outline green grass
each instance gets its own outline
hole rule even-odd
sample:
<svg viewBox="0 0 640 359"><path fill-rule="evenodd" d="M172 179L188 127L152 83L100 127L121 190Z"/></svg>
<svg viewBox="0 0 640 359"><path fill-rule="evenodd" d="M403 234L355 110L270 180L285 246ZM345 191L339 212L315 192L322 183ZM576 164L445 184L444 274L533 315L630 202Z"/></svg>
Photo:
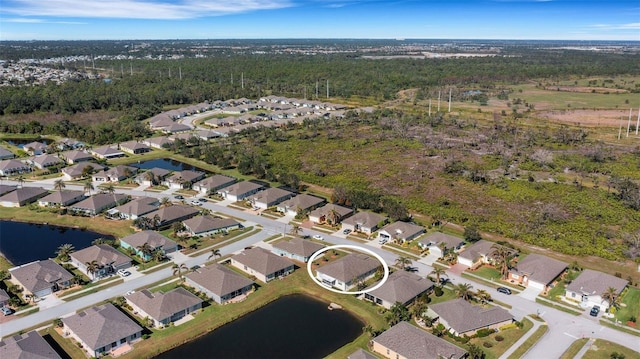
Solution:
<svg viewBox="0 0 640 359"><path fill-rule="evenodd" d="M616 325L610 321L605 319L600 319L600 324L616 330L620 331L636 336L640 337L640 333L637 331L632 330L627 327L621 326Z"/></svg>
<svg viewBox="0 0 640 359"><path fill-rule="evenodd" d="M615 318L624 324L626 324L630 319L632 317L636 318L636 320L640 319L640 289L631 287L628 287L622 298L622 305L615 312Z"/></svg>
<svg viewBox="0 0 640 359"><path fill-rule="evenodd" d="M525 342L508 357L508 359L516 359L520 358L532 347L533 347L548 330L548 325L541 325Z"/></svg>
<svg viewBox="0 0 640 359"><path fill-rule="evenodd" d="M54 328L50 327L40 332L43 337L49 336L53 340L72 358L86 358L86 353L74 343L71 340L63 338Z"/></svg>
<svg viewBox="0 0 640 359"><path fill-rule="evenodd" d="M470 343L478 345L485 353L485 359L497 359L533 327L532 322L524 317L523 322L523 328L511 328L499 331L499 332L483 338L475 338L470 341ZM484 342L490 342L493 346L490 348L486 348L481 344ZM505 339L501 341L495 340L496 334L501 336Z"/></svg>
<svg viewBox="0 0 640 359"><path fill-rule="evenodd" d="M518 291L522 290L522 288L506 282L499 280L500 276L500 272L493 268L484 266L477 270L472 272L466 271L461 273L461 276L475 281L482 280L483 284L496 288L502 286L509 287Z"/></svg>
<svg viewBox="0 0 640 359"><path fill-rule="evenodd" d="M600 339L596 339L590 350L587 351L583 357L583 359L610 359L613 352L616 352L624 355L625 359L640 359L640 353L632 350L624 346L604 340ZM633 343L629 343L629 345L633 345Z"/></svg>
<svg viewBox="0 0 640 359"><path fill-rule="evenodd" d="M579 339L573 342L569 348L565 351L559 359L573 359L577 354L584 346L587 342L588 342L589 338L582 338L584 339Z"/></svg>
<svg viewBox="0 0 640 359"><path fill-rule="evenodd" d="M573 315L581 315L582 312L575 310L570 309L564 306L551 303L549 301L541 299L542 298L536 298L536 303L542 304L546 306L554 308Z"/></svg>
<svg viewBox="0 0 640 359"><path fill-rule="evenodd" d="M73 295L71 295L61 298L64 301L72 301L79 298L83 297L87 295L95 293L104 289L118 285L124 282L124 280L120 278L120 279L110 282L107 284L97 287L93 287L90 289L84 292Z"/></svg>
<svg viewBox="0 0 640 359"><path fill-rule="evenodd" d="M624 101L633 99L634 94L615 94L583 93L563 91L557 91L540 89L536 89L535 85L528 84L516 86L514 88L523 90L522 94L515 92L511 97L516 98L520 98L529 103L546 104L553 109L580 109L585 108L590 109L594 108L605 109L625 108L630 106Z"/></svg>

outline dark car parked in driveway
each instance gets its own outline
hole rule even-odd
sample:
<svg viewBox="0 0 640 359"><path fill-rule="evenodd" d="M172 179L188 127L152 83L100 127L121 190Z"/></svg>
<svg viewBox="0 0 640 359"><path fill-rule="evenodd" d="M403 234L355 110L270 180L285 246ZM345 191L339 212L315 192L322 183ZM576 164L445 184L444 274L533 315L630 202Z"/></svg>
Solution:
<svg viewBox="0 0 640 359"><path fill-rule="evenodd" d="M499 287L498 286L497 291L505 294L510 295L512 294L512 292L509 288L503 287Z"/></svg>
<svg viewBox="0 0 640 359"><path fill-rule="evenodd" d="M597 317L599 313L600 309L600 307L596 305L594 306L593 306L590 312L590 315L594 317Z"/></svg>

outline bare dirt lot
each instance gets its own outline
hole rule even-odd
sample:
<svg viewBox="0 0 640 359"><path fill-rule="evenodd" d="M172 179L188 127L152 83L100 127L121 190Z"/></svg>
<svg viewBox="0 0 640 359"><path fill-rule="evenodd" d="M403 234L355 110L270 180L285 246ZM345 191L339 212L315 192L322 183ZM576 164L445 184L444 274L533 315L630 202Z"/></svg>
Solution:
<svg viewBox="0 0 640 359"><path fill-rule="evenodd" d="M629 115L629 109L624 110L560 110L538 111L536 116L553 121L571 124L596 127L597 126L616 127L620 125L621 121L623 122L623 126L626 126ZM631 121L634 126L637 120L637 112L632 114Z"/></svg>

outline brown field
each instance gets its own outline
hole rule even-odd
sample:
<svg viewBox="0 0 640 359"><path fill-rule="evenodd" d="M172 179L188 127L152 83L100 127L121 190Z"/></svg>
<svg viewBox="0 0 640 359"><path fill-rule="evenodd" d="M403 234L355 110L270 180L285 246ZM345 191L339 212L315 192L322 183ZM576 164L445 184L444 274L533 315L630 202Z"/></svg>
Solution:
<svg viewBox="0 0 640 359"><path fill-rule="evenodd" d="M553 121L575 125L588 126L593 127L597 126L616 127L620 125L622 119L624 130L626 129L629 113L629 109L613 110L584 110L555 110L539 111L535 114L539 117ZM637 112L633 111L630 124L635 125L637 120Z"/></svg>
<svg viewBox="0 0 640 359"><path fill-rule="evenodd" d="M545 87L546 90L555 91L577 92L586 93L629 93L629 91L624 89L620 89L601 87L593 87L571 86L549 86Z"/></svg>

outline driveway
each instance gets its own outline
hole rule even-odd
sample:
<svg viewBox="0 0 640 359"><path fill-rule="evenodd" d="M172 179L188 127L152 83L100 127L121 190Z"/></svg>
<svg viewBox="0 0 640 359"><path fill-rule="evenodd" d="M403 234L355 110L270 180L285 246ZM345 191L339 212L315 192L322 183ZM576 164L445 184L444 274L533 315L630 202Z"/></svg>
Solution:
<svg viewBox="0 0 640 359"><path fill-rule="evenodd" d="M536 302L535 301L536 297L542 292L542 290L529 286L517 295L528 300Z"/></svg>

